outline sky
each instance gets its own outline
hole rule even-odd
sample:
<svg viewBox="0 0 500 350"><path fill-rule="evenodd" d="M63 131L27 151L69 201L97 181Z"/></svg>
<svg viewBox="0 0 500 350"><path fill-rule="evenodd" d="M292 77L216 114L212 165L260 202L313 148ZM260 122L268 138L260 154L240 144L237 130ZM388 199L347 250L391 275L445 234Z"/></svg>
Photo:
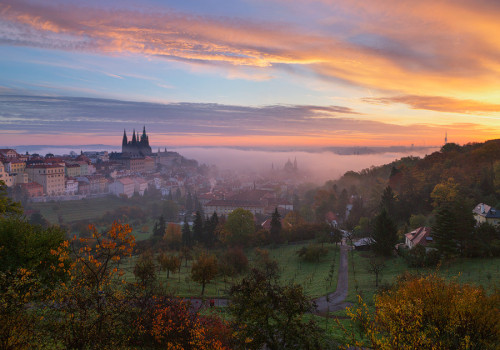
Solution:
<svg viewBox="0 0 500 350"><path fill-rule="evenodd" d="M145 126L153 146L296 147L413 145L418 146L442 145L446 133L451 143L479 142L500 137L500 2L496 0L426 0L412 1L390 0L231 0L184 0L100 1L0 0L0 146L28 145L120 144L124 128L129 135Z"/></svg>

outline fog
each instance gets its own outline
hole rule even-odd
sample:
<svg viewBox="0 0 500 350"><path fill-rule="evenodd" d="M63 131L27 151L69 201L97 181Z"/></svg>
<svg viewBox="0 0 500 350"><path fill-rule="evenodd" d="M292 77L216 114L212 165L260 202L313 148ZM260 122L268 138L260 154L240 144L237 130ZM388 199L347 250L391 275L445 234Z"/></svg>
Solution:
<svg viewBox="0 0 500 350"><path fill-rule="evenodd" d="M359 171L374 165L383 165L405 156L424 156L438 150L437 148L423 150L402 152L388 152L365 155L341 155L326 151L283 151L249 150L229 148L193 148L171 148L189 159L196 159L199 163L214 164L221 170L228 169L244 171L263 171L271 169L273 164L275 169L283 168L289 158L293 163L296 158L299 170L309 174L308 178L311 182L322 183L327 180L336 179L349 170Z"/></svg>
<svg viewBox="0 0 500 350"><path fill-rule="evenodd" d="M408 149L397 152L381 152L370 154L352 155L354 154L340 155L331 151L325 151L320 149L300 150L294 151L255 149L243 149L224 147L172 147L167 150L175 151L187 158L197 160L200 164L215 165L221 170L236 170L246 172L258 172L270 170L273 165L275 169L282 169L289 158L292 162L296 159L300 171L306 174L309 181L321 184L327 180L337 179L347 171L351 170L357 171L374 166L386 164L403 157L412 155L421 157L438 150L438 148L416 149ZM120 148L115 146L97 145L90 145L86 146L20 146L15 149L22 153L27 151L42 154L51 153L59 155L73 151L79 154L80 150L94 151L103 150L119 152Z"/></svg>

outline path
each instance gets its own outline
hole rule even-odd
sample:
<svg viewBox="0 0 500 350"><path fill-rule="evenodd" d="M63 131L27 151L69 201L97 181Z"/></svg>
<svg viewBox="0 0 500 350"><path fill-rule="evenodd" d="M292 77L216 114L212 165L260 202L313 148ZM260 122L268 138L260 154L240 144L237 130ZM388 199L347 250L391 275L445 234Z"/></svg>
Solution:
<svg viewBox="0 0 500 350"><path fill-rule="evenodd" d="M320 297L314 300L317 306L316 313L321 314L342 310L351 305L344 301L348 293L348 255L349 247L343 243L340 247L340 264L339 269L337 286L336 291L325 296Z"/></svg>

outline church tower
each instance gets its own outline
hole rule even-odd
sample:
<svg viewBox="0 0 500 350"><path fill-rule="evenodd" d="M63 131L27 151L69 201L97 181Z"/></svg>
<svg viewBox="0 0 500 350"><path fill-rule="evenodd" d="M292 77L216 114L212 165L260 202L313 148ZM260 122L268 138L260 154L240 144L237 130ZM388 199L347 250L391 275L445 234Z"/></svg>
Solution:
<svg viewBox="0 0 500 350"><path fill-rule="evenodd" d="M122 153L125 152L126 152L128 143L128 141L125 129L124 130L124 131L122 143Z"/></svg>

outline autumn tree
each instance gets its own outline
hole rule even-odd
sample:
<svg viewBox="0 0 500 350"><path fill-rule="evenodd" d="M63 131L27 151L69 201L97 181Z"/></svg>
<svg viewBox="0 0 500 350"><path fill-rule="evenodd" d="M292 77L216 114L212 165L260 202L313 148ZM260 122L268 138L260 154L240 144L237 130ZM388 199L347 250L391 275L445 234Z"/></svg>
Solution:
<svg viewBox="0 0 500 350"><path fill-rule="evenodd" d="M163 238L167 244L171 249L177 249L181 246L182 242L182 230L180 225L175 223L168 223L167 227L164 234Z"/></svg>
<svg viewBox="0 0 500 350"><path fill-rule="evenodd" d="M488 293L483 289L470 285L447 281L435 275L430 275L421 277L408 275L403 275L393 289L378 296L375 300L375 312L369 311L366 305L362 303L356 307L348 309L348 313L353 321L362 328L367 342L360 341L354 334L350 334L350 342L344 348L360 347L364 348L387 349L497 349L500 342L500 330L498 319L500 296L498 292Z"/></svg>
<svg viewBox="0 0 500 350"><path fill-rule="evenodd" d="M430 196L433 201L433 206L438 207L445 204L455 202L459 194L458 185L453 178L448 178L446 182L436 184L433 190L430 195Z"/></svg>
<svg viewBox="0 0 500 350"><path fill-rule="evenodd" d="M157 279L156 272L157 267L154 261L154 257L151 251L148 250L140 254L135 264L133 272L136 278L143 287L147 287L151 286L155 283Z"/></svg>
<svg viewBox="0 0 500 350"><path fill-rule="evenodd" d="M320 340L321 331L313 321L306 322L303 318L304 313L312 311L315 306L303 292L302 286L293 284L283 286L275 276L266 275L262 270L253 269L239 284L233 286L230 291L231 299L230 312L234 320L236 331L235 335L241 347L248 349L318 349L322 348Z"/></svg>
<svg viewBox="0 0 500 350"><path fill-rule="evenodd" d="M218 266L217 259L214 255L210 255L203 251L192 265L191 273L191 277L193 281L197 282L202 285L201 295L204 296L205 287L209 282L215 278L218 272Z"/></svg>
<svg viewBox="0 0 500 350"><path fill-rule="evenodd" d="M167 279L169 278L169 274L170 272L175 273L179 271L181 264L181 259L177 256L173 255L169 255L165 253L160 253L159 257L158 255L158 260L160 267L162 271L167 271Z"/></svg>
<svg viewBox="0 0 500 350"><path fill-rule="evenodd" d="M379 215L375 217L374 221L372 237L374 240L373 248L376 253L387 256L391 254L398 240L397 231L397 227L389 216L385 208L384 208Z"/></svg>
<svg viewBox="0 0 500 350"><path fill-rule="evenodd" d="M74 238L71 242L65 241L57 250L52 250L52 254L57 257L59 263L53 266L54 271L59 271L67 275L67 280L59 283L50 296L51 303L47 303L46 317L56 341L60 342L65 348L109 348L116 347L125 342L126 338L121 333L123 320L116 316L123 314L126 307L131 306L125 303L125 296L121 289L123 271L119 269L119 263L123 257L131 256L135 240L131 233L132 229L127 225L123 225L115 222L109 231L100 234L94 226L90 226L91 238Z"/></svg>
<svg viewBox="0 0 500 350"><path fill-rule="evenodd" d="M18 215L22 214L23 210L20 203L14 201L8 197L7 192L7 187L4 182L0 179L0 218L3 217L13 215Z"/></svg>
<svg viewBox="0 0 500 350"><path fill-rule="evenodd" d="M239 247L234 247L228 249L221 257L219 260L219 270L224 272L224 274L228 276L232 276L240 274L244 272L248 267L248 259L245 254L243 250Z"/></svg>
<svg viewBox="0 0 500 350"><path fill-rule="evenodd" d="M226 239L228 243L232 244L247 245L255 229L254 226L254 219L253 215L250 211L240 208L236 209L228 215L225 225L230 234Z"/></svg>

